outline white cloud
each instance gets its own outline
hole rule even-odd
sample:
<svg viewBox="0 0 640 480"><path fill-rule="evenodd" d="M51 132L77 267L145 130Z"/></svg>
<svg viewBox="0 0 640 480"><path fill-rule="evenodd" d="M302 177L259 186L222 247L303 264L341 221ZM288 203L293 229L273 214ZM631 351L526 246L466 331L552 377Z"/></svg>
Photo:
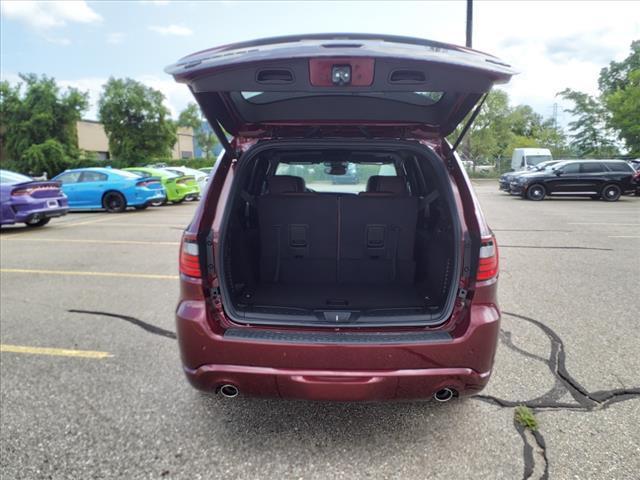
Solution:
<svg viewBox="0 0 640 480"><path fill-rule="evenodd" d="M88 5L84 0L72 1L52 1L46 2L11 0L3 0L1 3L1 13L7 19L19 21L38 31L48 30L48 29L65 26L69 23L92 23L101 21L102 17L92 9Z"/></svg>
<svg viewBox="0 0 640 480"><path fill-rule="evenodd" d="M189 36L193 34L192 30L185 26L172 24L167 26L148 26L149 30L164 35Z"/></svg>
<svg viewBox="0 0 640 480"><path fill-rule="evenodd" d="M121 32L112 32L108 34L107 33L106 41L107 43L112 44L119 44L123 42L126 36L127 35Z"/></svg>

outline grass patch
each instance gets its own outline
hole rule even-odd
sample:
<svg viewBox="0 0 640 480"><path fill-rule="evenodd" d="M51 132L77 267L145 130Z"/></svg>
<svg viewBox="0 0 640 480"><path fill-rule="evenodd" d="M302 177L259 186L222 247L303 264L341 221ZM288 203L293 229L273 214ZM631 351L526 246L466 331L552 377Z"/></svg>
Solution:
<svg viewBox="0 0 640 480"><path fill-rule="evenodd" d="M515 414L514 412L516 422L517 422L524 427L534 431L538 430L538 422L532 410L525 406L521 405L515 408Z"/></svg>

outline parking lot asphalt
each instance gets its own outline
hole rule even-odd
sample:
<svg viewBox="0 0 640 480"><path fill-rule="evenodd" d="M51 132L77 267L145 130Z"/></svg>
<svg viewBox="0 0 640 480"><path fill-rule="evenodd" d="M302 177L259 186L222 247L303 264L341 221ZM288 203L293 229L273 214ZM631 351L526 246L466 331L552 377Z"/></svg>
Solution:
<svg viewBox="0 0 640 480"><path fill-rule="evenodd" d="M7 228L0 234L0 477L9 479L44 478L436 478L560 478L637 478L640 470L640 351L638 282L640 269L640 198L626 197L615 203L588 200L550 199L535 204L497 192L496 181L475 181L476 190L500 246L500 299L503 312L501 340L491 383L479 396L442 404L430 402L345 404L244 398L226 399L193 391L183 378L174 332L173 315L178 292L177 261L181 231L188 223L196 205L188 203L114 215L97 212L70 214L40 229ZM532 407L540 425L535 436L514 423L514 406Z"/></svg>

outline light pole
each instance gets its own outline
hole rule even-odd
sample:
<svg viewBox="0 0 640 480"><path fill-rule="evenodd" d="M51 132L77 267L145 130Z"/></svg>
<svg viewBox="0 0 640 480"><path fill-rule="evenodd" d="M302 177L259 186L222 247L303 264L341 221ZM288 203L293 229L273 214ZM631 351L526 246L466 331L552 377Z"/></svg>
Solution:
<svg viewBox="0 0 640 480"><path fill-rule="evenodd" d="M466 47L472 48L472 35L473 13L473 0L467 0L466 19Z"/></svg>

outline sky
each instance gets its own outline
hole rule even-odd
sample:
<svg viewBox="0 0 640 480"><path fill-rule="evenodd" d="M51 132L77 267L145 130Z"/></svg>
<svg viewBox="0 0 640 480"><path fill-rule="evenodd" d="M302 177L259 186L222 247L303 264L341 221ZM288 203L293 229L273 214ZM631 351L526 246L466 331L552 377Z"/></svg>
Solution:
<svg viewBox="0 0 640 480"><path fill-rule="evenodd" d="M95 120L97 102L102 86L109 77L130 77L162 91L174 116L192 100L187 87L176 83L163 71L166 66L189 53L228 43L272 36L325 32L349 32L406 35L465 45L466 1L429 2L377 1L221 1L217 2L153 1L58 1L40 2L0 0L0 77L16 83L20 72L52 75L62 86L72 86L90 92L91 109L84 116ZM550 117L557 101L560 124L566 124L568 116L556 94L567 87L596 94L599 70L613 60L622 60L629 54L631 41L640 38L640 2L634 1L546 1L475 1L474 5L473 47L495 55L514 66L519 73L504 89L509 94L512 105L528 104L545 117Z"/></svg>

